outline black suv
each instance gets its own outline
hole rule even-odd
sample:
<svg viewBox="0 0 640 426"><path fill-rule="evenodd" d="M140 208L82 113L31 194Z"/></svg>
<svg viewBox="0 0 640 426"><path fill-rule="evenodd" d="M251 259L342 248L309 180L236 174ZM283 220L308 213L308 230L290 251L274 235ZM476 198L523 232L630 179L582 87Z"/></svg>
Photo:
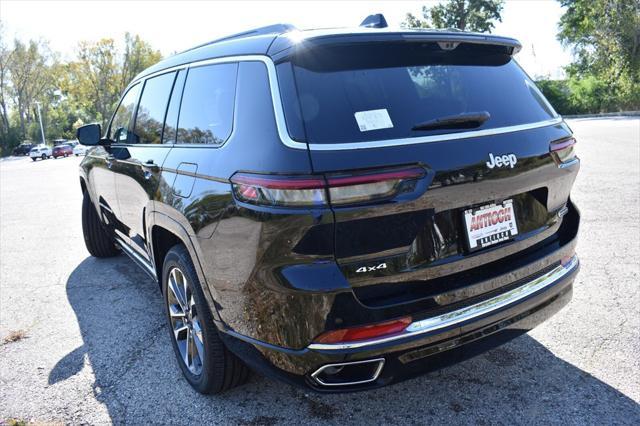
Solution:
<svg viewBox="0 0 640 426"><path fill-rule="evenodd" d="M579 168L571 131L512 57L521 45L511 38L452 31L393 31L381 28L299 31L287 25L276 25L210 42L164 60L138 75L127 88L104 134L96 123L78 129L80 144L94 145L80 166L80 183L84 196L82 214L85 243L92 256L109 257L123 251L161 285L172 344L186 380L201 393L219 392L243 382L250 369L322 392L352 391L384 386L463 359L521 335L556 312L569 301L579 265L574 252L580 215L568 196Z"/></svg>
<svg viewBox="0 0 640 426"><path fill-rule="evenodd" d="M12 155L17 156L23 156L28 155L31 150L35 145L31 143L22 143L13 149Z"/></svg>

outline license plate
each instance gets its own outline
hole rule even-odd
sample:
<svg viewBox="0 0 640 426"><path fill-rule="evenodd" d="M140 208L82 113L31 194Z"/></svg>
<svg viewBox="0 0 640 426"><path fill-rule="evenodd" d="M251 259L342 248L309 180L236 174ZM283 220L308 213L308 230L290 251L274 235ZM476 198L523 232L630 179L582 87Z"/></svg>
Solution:
<svg viewBox="0 0 640 426"><path fill-rule="evenodd" d="M472 251L488 247L495 244L512 239L518 232L513 204L512 200L506 200L501 203L484 206L464 211L464 220L469 250Z"/></svg>

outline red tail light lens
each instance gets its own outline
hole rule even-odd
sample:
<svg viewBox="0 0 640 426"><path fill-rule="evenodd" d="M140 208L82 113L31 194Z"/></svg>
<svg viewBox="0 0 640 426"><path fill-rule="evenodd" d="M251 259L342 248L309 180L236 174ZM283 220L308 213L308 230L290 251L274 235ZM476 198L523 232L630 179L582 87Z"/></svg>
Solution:
<svg viewBox="0 0 640 426"><path fill-rule="evenodd" d="M379 172L367 173L352 175L334 175L327 178L331 203L334 205L342 205L362 203L382 199L390 198L399 193L414 190L416 181L425 175L425 170L419 167L414 168L390 170Z"/></svg>
<svg viewBox="0 0 640 426"><path fill-rule="evenodd" d="M550 150L554 159L559 166L567 165L571 163L577 159L575 152L576 139L572 137L563 139L557 141L551 142L550 146Z"/></svg>
<svg viewBox="0 0 640 426"><path fill-rule="evenodd" d="M289 177L245 174L240 173L233 176L231 180L234 194L238 200L256 205L277 206L306 207L321 206L327 203L324 177Z"/></svg>
<svg viewBox="0 0 640 426"><path fill-rule="evenodd" d="M399 319L375 324L329 331L318 336L314 341L316 343L338 343L358 341L393 335L397 334L405 330L412 322L412 318L408 316Z"/></svg>
<svg viewBox="0 0 640 426"><path fill-rule="evenodd" d="M390 198L398 194L414 190L417 180L425 176L425 170L419 167L408 168L346 174L323 176L292 176L258 175L243 173L237 173L231 179L234 195L240 201L258 205L273 206L304 207L316 207L327 206L330 200L331 204L340 205L357 204Z"/></svg>

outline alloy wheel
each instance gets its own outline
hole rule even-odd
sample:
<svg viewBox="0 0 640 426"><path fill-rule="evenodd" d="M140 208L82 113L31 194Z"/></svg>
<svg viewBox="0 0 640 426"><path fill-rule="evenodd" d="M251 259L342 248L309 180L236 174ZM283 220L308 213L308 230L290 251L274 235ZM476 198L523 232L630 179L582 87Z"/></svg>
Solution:
<svg viewBox="0 0 640 426"><path fill-rule="evenodd" d="M167 293L168 308L172 333L180 353L182 361L191 373L197 376L201 374L205 353L203 339L203 334L195 302L191 285L182 271L175 266L168 274Z"/></svg>

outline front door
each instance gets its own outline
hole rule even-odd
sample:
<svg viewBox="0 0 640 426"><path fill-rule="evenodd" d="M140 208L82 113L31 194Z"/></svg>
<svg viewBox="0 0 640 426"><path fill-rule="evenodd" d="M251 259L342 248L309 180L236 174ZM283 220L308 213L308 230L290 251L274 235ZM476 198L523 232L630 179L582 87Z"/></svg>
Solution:
<svg viewBox="0 0 640 426"><path fill-rule="evenodd" d="M112 149L116 164L114 165L118 202L122 222L125 226L127 243L138 255L151 264L151 249L148 245L148 214L153 211L152 207L161 178L161 168L166 157L172 146L161 142L168 101L176 78L176 72L170 72L145 80L133 126L126 143Z"/></svg>
<svg viewBox="0 0 640 426"><path fill-rule="evenodd" d="M118 152L118 146L126 140L127 131L132 123L133 116L140 91L140 83L128 88L115 112L108 130L105 136L113 142L111 146L107 147L98 146L91 151L86 162L90 167L89 172L91 176L89 180L93 186L94 201L104 223L120 238L125 234L121 220L121 214L117 198L116 181L114 170L115 162L114 151Z"/></svg>

